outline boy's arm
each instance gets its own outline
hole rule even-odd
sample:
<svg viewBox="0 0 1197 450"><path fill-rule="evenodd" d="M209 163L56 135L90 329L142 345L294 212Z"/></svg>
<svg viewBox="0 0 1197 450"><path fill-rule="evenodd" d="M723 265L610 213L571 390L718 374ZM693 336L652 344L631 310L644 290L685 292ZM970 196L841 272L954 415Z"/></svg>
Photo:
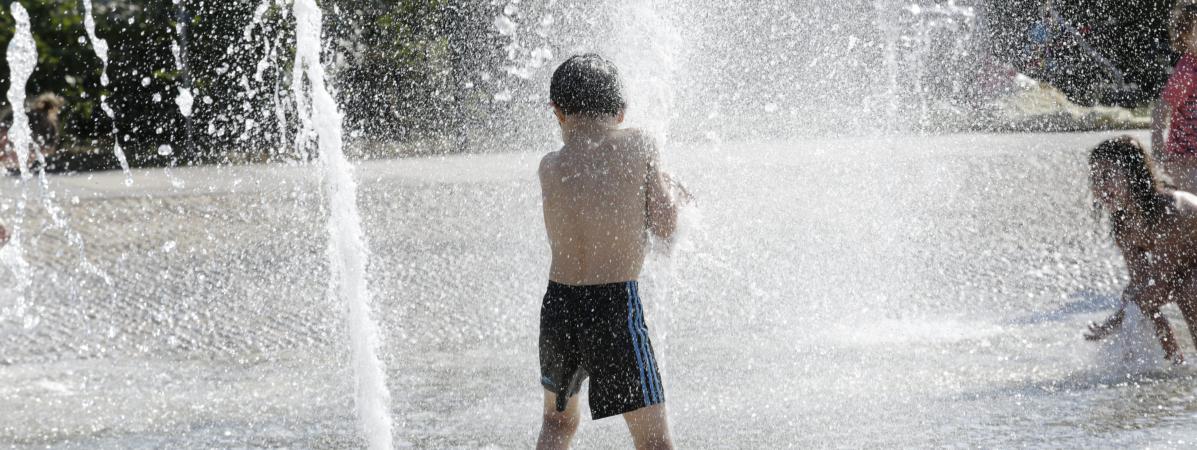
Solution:
<svg viewBox="0 0 1197 450"><path fill-rule="evenodd" d="M669 175L661 170L658 150L655 144L649 141L647 150L648 158L646 188L646 225L651 233L661 239L669 240L677 229L678 206L671 192L671 185L676 184Z"/></svg>
<svg viewBox="0 0 1197 450"><path fill-rule="evenodd" d="M550 204L547 199L548 191L548 187L547 182L553 171L552 167L558 153L556 152L550 152L541 159L538 169L538 176L542 197L542 208L543 218L546 222L549 216L548 211ZM548 226L547 221L545 224L547 233Z"/></svg>
<svg viewBox="0 0 1197 450"><path fill-rule="evenodd" d="M9 238L7 231L2 224L1 226L0 224L0 246L4 245L8 242Z"/></svg>

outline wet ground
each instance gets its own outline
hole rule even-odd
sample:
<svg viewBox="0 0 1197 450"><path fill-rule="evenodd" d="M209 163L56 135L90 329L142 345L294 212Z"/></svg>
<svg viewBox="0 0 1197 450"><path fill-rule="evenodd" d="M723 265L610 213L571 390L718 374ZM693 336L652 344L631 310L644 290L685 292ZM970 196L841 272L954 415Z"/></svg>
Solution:
<svg viewBox="0 0 1197 450"><path fill-rule="evenodd" d="M1110 313L1124 278L1121 262L1090 207L1084 170L1085 151L1107 134L1049 134L733 143L669 149L666 156L700 201L671 257L655 257L644 277L647 317L660 358L675 439L681 448L880 447L1191 447L1197 439L1197 371L1116 361L1117 345L1097 346L1080 339L1085 323ZM323 198L311 167L236 167L137 172L130 188L119 174L51 176L51 210L34 187L22 220L14 204L22 193L10 180L0 186L0 221L22 221L28 287L0 292L0 445L24 447L358 447L340 305L328 297ZM417 448L529 448L536 438L541 403L536 350L537 316L548 264L535 173L537 154L368 162L359 168L375 299L399 439ZM625 448L631 445L621 420L584 421L577 448ZM0 285L13 286L12 264L0 267ZM19 248L10 245L0 259L12 263Z"/></svg>

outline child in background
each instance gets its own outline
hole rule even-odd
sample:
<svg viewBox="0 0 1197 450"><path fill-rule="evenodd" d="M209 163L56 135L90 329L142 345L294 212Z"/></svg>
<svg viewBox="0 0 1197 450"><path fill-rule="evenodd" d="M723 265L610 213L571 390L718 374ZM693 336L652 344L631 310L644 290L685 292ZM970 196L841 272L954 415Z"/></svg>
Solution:
<svg viewBox="0 0 1197 450"><path fill-rule="evenodd" d="M1192 192L1197 190L1197 44L1197 33L1193 33L1197 25L1197 2L1190 0L1181 0L1171 14L1170 34L1171 44L1175 51L1182 54L1165 87L1153 115L1152 153L1161 159L1165 170L1181 190Z"/></svg>
<svg viewBox="0 0 1197 450"><path fill-rule="evenodd" d="M29 122L33 147L31 147L27 167L35 167L38 158L37 154L39 151L42 157L47 157L55 153L61 145L61 131L60 114L66 102L62 97L52 93L44 93L27 102L25 109ZM13 121L13 108L7 108L0 112L0 165L12 172L19 172L19 165L16 153L10 146L8 133Z"/></svg>
<svg viewBox="0 0 1197 450"><path fill-rule="evenodd" d="M1096 206L1108 214L1115 244L1124 258L1129 274L1129 282L1122 294L1123 305L1133 302L1153 324L1166 358L1178 364L1183 362L1183 357L1169 322L1159 309L1169 303L1177 303L1192 336L1197 337L1197 287L1197 254L1191 243L1197 240L1197 196L1174 188L1161 178L1150 155L1133 137L1123 136L1104 141L1090 152L1089 163L1091 187ZM1125 320L1125 312L1121 309L1103 323L1091 325L1086 339L1100 340L1116 332Z"/></svg>

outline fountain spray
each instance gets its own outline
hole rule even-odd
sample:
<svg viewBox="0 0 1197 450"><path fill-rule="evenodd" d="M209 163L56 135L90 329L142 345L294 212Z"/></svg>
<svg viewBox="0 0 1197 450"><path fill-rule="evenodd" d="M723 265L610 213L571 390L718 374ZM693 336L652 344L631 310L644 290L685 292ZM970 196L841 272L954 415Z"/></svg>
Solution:
<svg viewBox="0 0 1197 450"><path fill-rule="evenodd" d="M96 24L93 15L93 6L91 0L82 0L84 7L84 24L86 32L95 53L102 63L101 86L108 87L109 79L107 72L109 61L108 46L107 41L98 37L95 30ZM113 123L112 132L114 153L126 178L126 185L132 185L132 177L126 156L120 144L119 133L115 121L115 113L107 101L107 95L101 95L101 108Z"/></svg>
<svg viewBox="0 0 1197 450"><path fill-rule="evenodd" d="M353 168L343 153L343 118L333 97L325 83L325 72L320 60L322 12L313 0L295 0L292 12L296 20L296 48L295 71L301 77L306 75L309 90L303 89L302 79L293 80L299 115L306 116L304 130L315 131L320 162L324 170L324 185L329 198L331 215L328 223L331 270L330 289L345 304L355 380L355 402L359 418L368 446L373 449L389 449L392 445L392 420L389 412L390 396L386 385L384 366L375 352L379 343L377 327L370 316L370 293L366 275L368 251L356 202L356 183L353 176Z"/></svg>
<svg viewBox="0 0 1197 450"><path fill-rule="evenodd" d="M28 118L22 107L25 103L27 82L35 67L37 60L36 46L32 36L29 14L19 2L12 2L11 12L15 22L15 33L7 48L6 59L9 67L10 85L6 96L13 109L12 122L8 131L9 142L16 154L22 181L28 180L31 176L28 166L32 141ZM10 304L7 300L0 304L0 323L10 316L30 320L25 315L25 293L31 282L28 265L21 245L22 231L19 225L12 230L11 242L0 254L0 259L14 276L15 284L11 289L0 289L0 294L14 301ZM25 206L29 197L26 183L21 198L18 202L19 218L23 220ZM31 325L27 321L25 327Z"/></svg>

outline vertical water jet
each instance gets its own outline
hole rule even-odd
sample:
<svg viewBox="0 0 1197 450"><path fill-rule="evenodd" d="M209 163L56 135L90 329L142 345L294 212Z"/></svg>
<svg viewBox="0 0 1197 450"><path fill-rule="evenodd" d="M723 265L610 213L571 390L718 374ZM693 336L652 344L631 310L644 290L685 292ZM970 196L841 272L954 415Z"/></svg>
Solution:
<svg viewBox="0 0 1197 450"><path fill-rule="evenodd" d="M96 26L93 14L92 0L82 0L84 7L84 24L87 36L91 43L95 53L102 63L101 86L105 87L109 85L108 69L109 61L108 45L107 41L98 37L95 30ZM126 185L132 185L132 177L126 156L120 144L120 138L115 119L115 113L107 101L107 95L102 94L100 99L101 108L113 123L112 129L113 151L126 177Z"/></svg>
<svg viewBox="0 0 1197 450"><path fill-rule="evenodd" d="M293 7L296 29L295 79L293 85L299 114L303 119L304 126L301 133L314 132L330 211L328 224L331 271L330 289L345 306L347 329L350 341L354 376L355 403L360 423L369 449L389 449L392 445L392 419L389 412L390 396L386 384L384 367L376 353L379 342L377 327L371 317L371 297L366 275L368 253L357 205L357 187L353 175L353 168L343 153L343 119L335 100L327 87L320 55L321 50L322 12L313 0L295 0ZM305 76L308 82L306 91L302 80ZM307 142L303 134L297 143Z"/></svg>

